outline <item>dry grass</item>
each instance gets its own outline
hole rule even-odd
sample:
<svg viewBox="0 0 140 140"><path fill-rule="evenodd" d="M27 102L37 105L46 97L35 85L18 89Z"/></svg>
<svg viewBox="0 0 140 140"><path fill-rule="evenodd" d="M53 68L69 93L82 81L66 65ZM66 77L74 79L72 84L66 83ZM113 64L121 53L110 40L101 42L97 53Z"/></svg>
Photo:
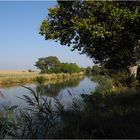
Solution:
<svg viewBox="0 0 140 140"><path fill-rule="evenodd" d="M46 81L58 79L65 79L74 77L79 76L84 74L82 73L75 73L70 75L70 74L63 73L55 74L40 74L37 72L20 71L0 71L0 86L6 85L9 84L14 84L25 83L29 83L33 82L36 78L38 76L43 76Z"/></svg>
<svg viewBox="0 0 140 140"><path fill-rule="evenodd" d="M18 83L32 82L33 80L38 74L37 72L29 72L15 71L0 71L0 85L4 85Z"/></svg>
<svg viewBox="0 0 140 140"><path fill-rule="evenodd" d="M20 71L16 70L0 70L0 74L20 74L27 73L31 73L31 72L25 71L22 71L18 70ZM32 73L34 73L36 72L32 72Z"/></svg>

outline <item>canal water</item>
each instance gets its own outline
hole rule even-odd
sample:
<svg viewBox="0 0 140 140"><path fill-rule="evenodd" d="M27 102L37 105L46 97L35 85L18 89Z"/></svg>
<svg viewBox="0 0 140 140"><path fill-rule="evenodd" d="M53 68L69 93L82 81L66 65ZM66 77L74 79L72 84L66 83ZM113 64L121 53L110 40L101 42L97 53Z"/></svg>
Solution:
<svg viewBox="0 0 140 140"><path fill-rule="evenodd" d="M90 79L90 77L83 77L81 78L71 79L63 81L59 81L51 82L51 81L45 85L45 90L46 92L42 93L44 94L39 96L44 97L46 97L52 100L55 98L59 99L60 102L64 104L68 104L71 101L72 97L77 97L79 98L81 94L91 94L92 91L94 91L97 84ZM29 90L21 86L15 86L13 87L6 87L0 88L0 108L2 108L4 106L8 106L17 105L20 107L26 107L27 103L26 101L21 99L22 98L24 99L23 95L26 95L32 97L32 95ZM34 90L36 89L36 85L34 84L27 84L24 86L32 88Z"/></svg>

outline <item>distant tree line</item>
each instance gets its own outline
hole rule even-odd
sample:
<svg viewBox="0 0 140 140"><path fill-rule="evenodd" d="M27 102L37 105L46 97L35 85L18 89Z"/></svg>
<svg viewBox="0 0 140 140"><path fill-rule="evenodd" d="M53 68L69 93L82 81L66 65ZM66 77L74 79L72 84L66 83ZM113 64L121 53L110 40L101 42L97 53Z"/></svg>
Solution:
<svg viewBox="0 0 140 140"><path fill-rule="evenodd" d="M91 67L89 65L86 69L86 73L88 74L97 75L105 75L109 73L108 69L107 69L103 66L97 65L95 65Z"/></svg>
<svg viewBox="0 0 140 140"><path fill-rule="evenodd" d="M36 67L41 70L41 73L62 73L60 72L67 73L71 73L69 74L77 72L84 71L84 68L80 68L76 63L64 63L60 62L60 60L55 56L48 56L50 57L39 58L37 62L35 64Z"/></svg>

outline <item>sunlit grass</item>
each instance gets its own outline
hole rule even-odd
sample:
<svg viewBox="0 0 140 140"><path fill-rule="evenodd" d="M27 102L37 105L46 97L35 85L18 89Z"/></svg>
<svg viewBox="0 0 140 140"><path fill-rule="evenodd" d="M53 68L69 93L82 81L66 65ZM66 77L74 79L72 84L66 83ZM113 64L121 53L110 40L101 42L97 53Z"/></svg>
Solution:
<svg viewBox="0 0 140 140"><path fill-rule="evenodd" d="M72 78L83 75L85 74L81 72L79 73L75 73L71 74L67 73L51 74L40 74L37 72L31 72L19 71L21 72L15 71L10 71L12 72L8 71L9 72L5 71L7 72L2 71L1 73L0 71L0 86L10 84L28 83L34 82L36 78L36 77L41 76L43 76L46 81L53 80L58 80L63 79Z"/></svg>

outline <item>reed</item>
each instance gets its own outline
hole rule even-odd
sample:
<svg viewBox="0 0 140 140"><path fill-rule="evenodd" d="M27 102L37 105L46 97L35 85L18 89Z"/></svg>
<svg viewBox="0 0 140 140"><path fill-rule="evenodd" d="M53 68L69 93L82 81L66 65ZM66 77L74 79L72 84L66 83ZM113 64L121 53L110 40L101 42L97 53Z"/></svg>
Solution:
<svg viewBox="0 0 140 140"><path fill-rule="evenodd" d="M140 138L139 132L140 128L139 121L140 123L140 93L139 95L140 90L132 90L128 87L127 90L119 92L111 90L112 80L107 78L101 79L104 77L97 77L100 87L98 86L94 93L90 95L82 95L83 100L76 99L70 91L68 92L72 98L72 102L69 104L69 108L66 108L64 104L60 102L57 98L54 98L54 102L53 105L57 108L53 108L51 100L48 98L44 98L40 95L42 95L45 87L43 78L38 77L37 81L39 87L34 90L28 87L23 86L32 93L33 97L27 96L25 94L23 99L27 102L28 107L23 110L20 108L16 108L16 106L8 107L4 113L6 112L8 116L2 115L0 117L0 138L6 139L8 135L9 138L32 139L79 139L125 139L129 138L133 139ZM11 113L14 111L20 111L20 116L14 119ZM29 114L27 111L27 109L33 113ZM108 88L105 92L104 87Z"/></svg>

